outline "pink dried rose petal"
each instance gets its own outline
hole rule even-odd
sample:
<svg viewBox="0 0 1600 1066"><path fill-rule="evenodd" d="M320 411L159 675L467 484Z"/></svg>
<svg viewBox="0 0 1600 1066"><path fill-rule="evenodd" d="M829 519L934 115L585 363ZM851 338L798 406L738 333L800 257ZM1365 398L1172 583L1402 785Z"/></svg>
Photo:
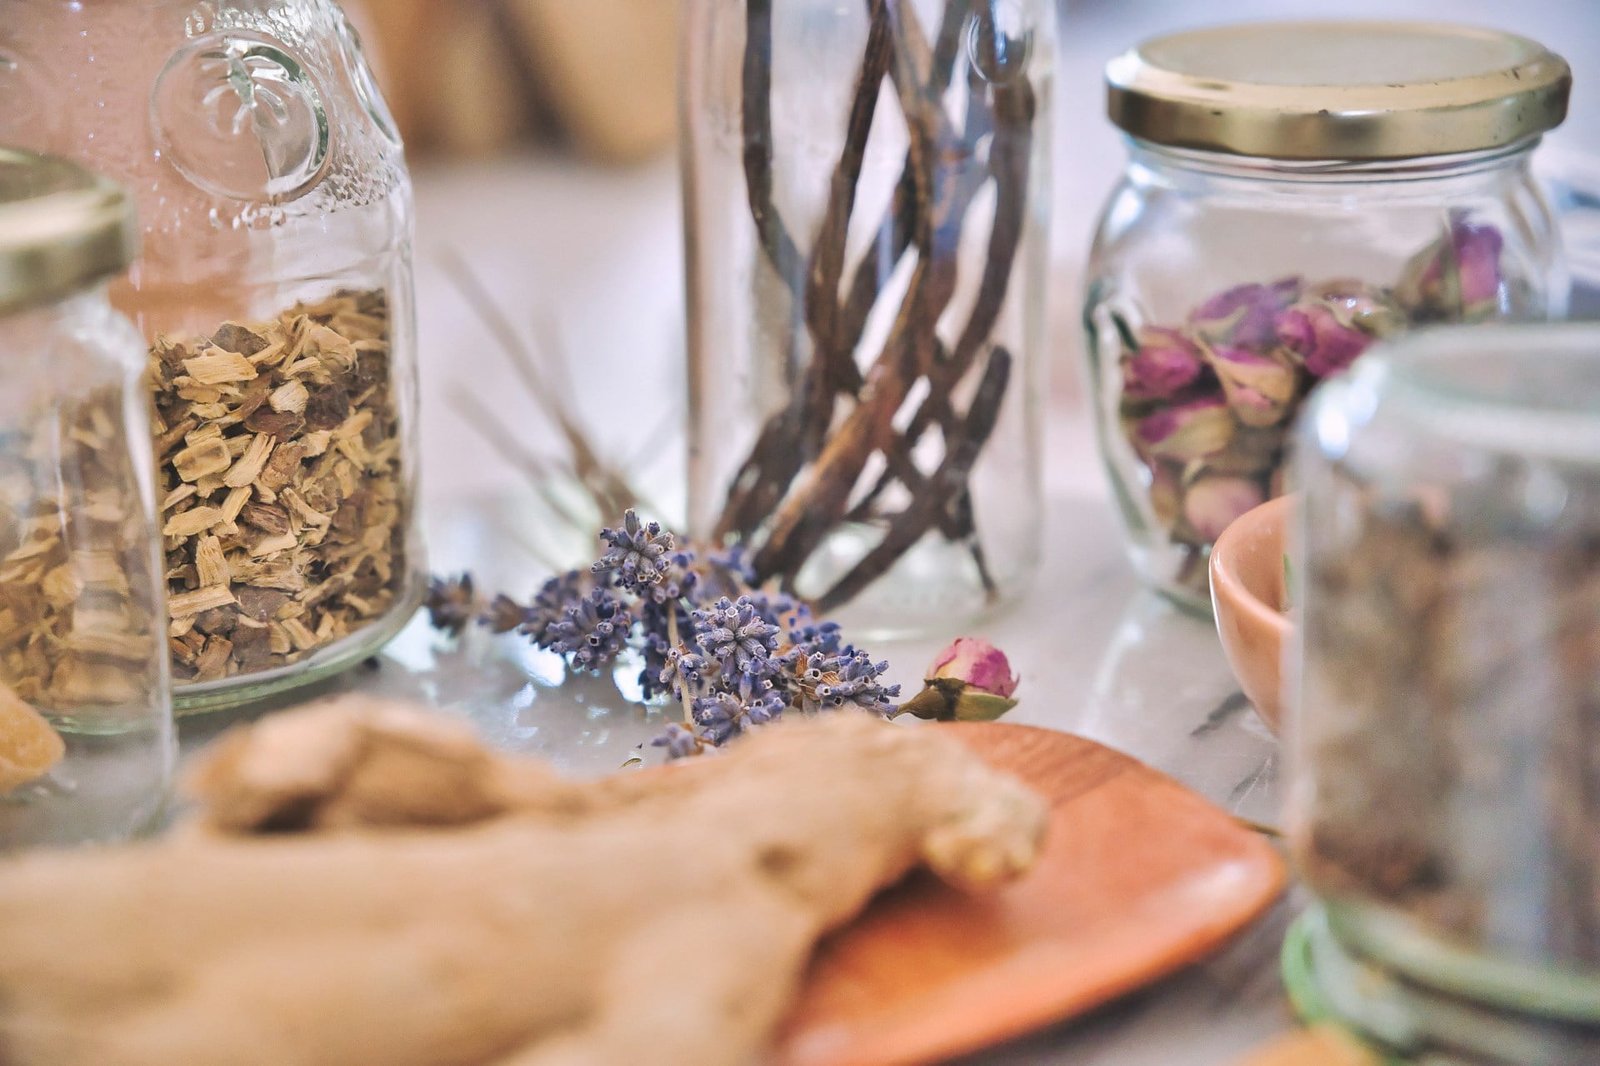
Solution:
<svg viewBox="0 0 1600 1066"><path fill-rule="evenodd" d="M1284 311L1278 318L1278 336L1284 347L1302 359L1308 372L1320 379L1345 370L1372 342L1373 338L1365 332L1340 320L1334 310L1322 303L1309 303L1294 306Z"/></svg>
<svg viewBox="0 0 1600 1066"><path fill-rule="evenodd" d="M1229 406L1244 425L1261 428L1277 425L1287 419L1298 388L1298 377L1295 370L1280 353L1264 354L1233 346L1218 346L1207 351L1210 364L1220 380Z"/></svg>
<svg viewBox="0 0 1600 1066"><path fill-rule="evenodd" d="M1275 344L1275 322L1278 311L1298 300L1303 284L1301 277L1289 277L1267 285L1253 283L1236 286L1208 299L1190 314L1190 323L1205 340L1214 343L1265 349Z"/></svg>
<svg viewBox="0 0 1600 1066"><path fill-rule="evenodd" d="M1125 395L1137 399L1160 399L1170 397L1191 385L1198 379L1204 368L1203 358L1198 348L1178 330L1161 327L1146 327L1139 332L1139 349L1125 357L1123 369Z"/></svg>
<svg viewBox="0 0 1600 1066"><path fill-rule="evenodd" d="M948 678L962 681L985 692L1004 697L1011 697L1017 688L1018 679L1013 675L1006 655L989 642L980 638L960 637L937 656L928 673L929 678Z"/></svg>
<svg viewBox="0 0 1600 1066"><path fill-rule="evenodd" d="M1265 492L1256 480L1227 476L1206 476L1198 479L1190 485L1184 499L1184 516L1199 537L1207 543L1213 542L1237 518L1265 501Z"/></svg>
<svg viewBox="0 0 1600 1066"><path fill-rule="evenodd" d="M1137 449L1152 456L1186 462L1207 457L1225 449L1233 436L1236 425L1223 396L1210 396L1159 410L1138 420L1133 427L1133 441Z"/></svg>

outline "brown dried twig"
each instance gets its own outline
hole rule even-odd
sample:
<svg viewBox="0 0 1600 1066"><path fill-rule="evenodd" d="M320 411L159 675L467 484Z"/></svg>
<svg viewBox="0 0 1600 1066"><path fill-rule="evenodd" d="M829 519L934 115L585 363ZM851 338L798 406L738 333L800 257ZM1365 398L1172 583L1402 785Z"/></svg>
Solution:
<svg viewBox="0 0 1600 1066"><path fill-rule="evenodd" d="M823 599L833 605L861 591L931 529L969 545L984 585L995 591L975 528L968 478L993 429L1010 379L1011 358L991 341L1008 293L1024 225L1035 101L1025 77L993 82L969 75L965 118L958 129L944 102L966 27L975 27L979 45L995 49L997 28L987 4L950 0L932 44L905 0L865 0L870 26L840 155L803 283L792 273L800 256L772 201L771 0L749 0L743 91L746 180L754 223L766 257L800 303L799 315L810 335L812 354L785 408L768 421L732 483L717 533L751 540L757 572L791 587L807 558L845 521L884 520L886 535ZM874 239L841 294L847 238L882 81L888 77L904 117L910 141L902 174ZM992 181L995 193L986 260L966 323L948 346L935 328L957 289L956 257L976 194ZM863 373L856 350L898 264L914 253L915 263L884 343ZM943 436L943 458L929 475L918 464L919 445L934 426ZM896 432L894 418L920 381L928 387L905 430ZM911 498L892 518L878 509L888 489L898 486ZM981 366L983 375L972 402L959 414L954 398ZM869 487L860 483L874 455L883 468ZM987 166L975 161L983 138L990 138Z"/></svg>

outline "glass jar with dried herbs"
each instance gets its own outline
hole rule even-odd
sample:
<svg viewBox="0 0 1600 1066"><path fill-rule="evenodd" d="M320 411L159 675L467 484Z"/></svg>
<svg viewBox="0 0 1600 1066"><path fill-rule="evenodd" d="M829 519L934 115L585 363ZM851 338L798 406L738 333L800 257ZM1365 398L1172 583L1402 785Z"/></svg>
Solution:
<svg viewBox="0 0 1600 1066"><path fill-rule="evenodd" d="M1600 327L1572 324L1439 330L1385 345L1313 398L1298 438L1297 478L1304 496L1294 602L1301 616L1298 679L1292 684L1290 830L1300 870L1320 902L1292 945L1290 978L1304 1005L1320 1004L1417 1060L1580 1066L1600 1061Z"/></svg>
<svg viewBox="0 0 1600 1066"><path fill-rule="evenodd" d="M131 323L110 308L106 283L127 268L137 241L130 202L123 191L70 163L0 148L0 848L119 839L153 827L164 811L175 755L147 399L142 381L146 349Z"/></svg>
<svg viewBox="0 0 1600 1066"><path fill-rule="evenodd" d="M951 631L1019 594L1036 565L1041 535L1041 409L1051 93L1055 6L1047 0L862 0L853 4L809 0L693 0L685 10L683 123L689 300L690 530L704 544L742 544L760 580L773 580L872 634Z"/></svg>
<svg viewBox="0 0 1600 1066"><path fill-rule="evenodd" d="M331 0L104 0L95 4L29 3L26 18L0 18L0 51L12 66L0 87L25 85L49 107L0 106L0 141L43 146L81 158L127 185L137 198L144 232L144 255L112 297L140 326L148 346L170 615L168 631L179 712L230 705L307 683L363 660L399 630L421 599L424 568L414 506L415 407L410 188L398 139L348 21Z"/></svg>
<svg viewBox="0 0 1600 1066"><path fill-rule="evenodd" d="M1128 533L1134 563L1149 583L1187 607L1209 612L1206 560L1213 540L1239 514L1281 492L1287 428L1310 390L1354 361L1376 339L1424 323L1543 318L1563 311L1568 289L1553 220L1528 167L1540 136L1564 118L1570 76L1566 63L1533 41L1476 28L1358 21L1233 25L1148 40L1107 67L1110 118L1128 134L1128 168L1105 208L1089 266L1085 314L1093 395L1103 456Z"/></svg>

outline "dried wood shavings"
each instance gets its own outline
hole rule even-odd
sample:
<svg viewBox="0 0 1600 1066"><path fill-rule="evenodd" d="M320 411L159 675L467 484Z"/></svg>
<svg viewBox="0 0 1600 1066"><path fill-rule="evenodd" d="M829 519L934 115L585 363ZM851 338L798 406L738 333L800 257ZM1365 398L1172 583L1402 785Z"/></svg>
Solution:
<svg viewBox="0 0 1600 1066"><path fill-rule="evenodd" d="M344 291L315 304L297 304L267 323L224 323L208 338L159 338L150 350L157 414L155 441L160 468L174 676L179 683L215 680L284 667L363 628L394 607L404 573L404 534L408 509L391 372L387 302L382 291Z"/></svg>
<svg viewBox="0 0 1600 1066"><path fill-rule="evenodd" d="M121 390L110 387L51 404L30 417L8 425L4 447L0 447L0 687L7 697L46 711L110 710L143 697L158 683L160 635L151 628L150 606L156 598L139 476L122 430Z"/></svg>

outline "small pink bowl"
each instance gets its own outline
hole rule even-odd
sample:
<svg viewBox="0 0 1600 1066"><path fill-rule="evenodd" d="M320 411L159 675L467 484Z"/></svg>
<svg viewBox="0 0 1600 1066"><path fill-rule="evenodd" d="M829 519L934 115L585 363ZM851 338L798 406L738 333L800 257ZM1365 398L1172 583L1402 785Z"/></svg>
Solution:
<svg viewBox="0 0 1600 1066"><path fill-rule="evenodd" d="M1217 539L1210 555L1210 585L1216 625L1229 664L1244 692L1268 726L1276 732L1282 716L1282 657L1293 629L1282 609L1286 598L1284 567L1286 528L1298 499L1287 495L1264 503L1235 519Z"/></svg>

